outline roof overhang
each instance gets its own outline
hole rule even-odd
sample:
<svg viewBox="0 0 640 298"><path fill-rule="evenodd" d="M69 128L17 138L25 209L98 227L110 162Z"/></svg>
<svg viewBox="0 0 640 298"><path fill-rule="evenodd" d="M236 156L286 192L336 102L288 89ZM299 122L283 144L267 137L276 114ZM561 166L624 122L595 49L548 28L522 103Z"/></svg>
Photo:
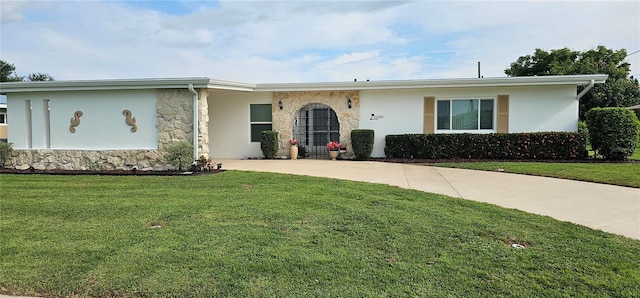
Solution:
<svg viewBox="0 0 640 298"><path fill-rule="evenodd" d="M573 85L578 86L587 85L594 81L595 84L600 84L605 82L608 76L603 74L598 74L594 75L549 76L506 77L494 78L439 79L423 80L372 81L337 82L317 83L300 83L266 84L258 84L255 91L303 91L326 90L368 90L391 89L445 88L478 87L498 87L521 86L565 85Z"/></svg>
<svg viewBox="0 0 640 298"><path fill-rule="evenodd" d="M252 92L257 91L267 92L280 91L313 91L336 90L364 90L438 88L490 87L562 85L573 85L577 86L586 85L591 83L600 84L605 82L608 76L603 74L595 74L593 75L543 76L484 78L443 79L409 80L373 81L301 83L278 83L254 84L215 80L205 77L181 78L133 79L66 81L7 82L0 83L0 93L4 94L24 92L65 91L125 90L187 88L192 84L194 88L199 89Z"/></svg>
<svg viewBox="0 0 640 298"><path fill-rule="evenodd" d="M125 79L103 80L56 81L15 82L6 82L0 83L0 93L36 92L51 91L83 91L106 90L129 90L152 89L175 89L188 88L192 83L194 88L199 89L215 89L239 91L254 91L256 85L243 83L217 80L213 80L205 77L195 77L193 78L169 78L147 79Z"/></svg>

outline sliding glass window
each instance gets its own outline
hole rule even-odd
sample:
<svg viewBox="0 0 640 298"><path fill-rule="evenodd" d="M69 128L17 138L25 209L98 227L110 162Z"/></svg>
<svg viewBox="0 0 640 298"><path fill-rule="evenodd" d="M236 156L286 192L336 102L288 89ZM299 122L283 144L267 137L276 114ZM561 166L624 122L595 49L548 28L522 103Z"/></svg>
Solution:
<svg viewBox="0 0 640 298"><path fill-rule="evenodd" d="M494 130L494 99L452 99L450 100L437 100L437 122L436 124L437 130L446 131L465 131Z"/></svg>

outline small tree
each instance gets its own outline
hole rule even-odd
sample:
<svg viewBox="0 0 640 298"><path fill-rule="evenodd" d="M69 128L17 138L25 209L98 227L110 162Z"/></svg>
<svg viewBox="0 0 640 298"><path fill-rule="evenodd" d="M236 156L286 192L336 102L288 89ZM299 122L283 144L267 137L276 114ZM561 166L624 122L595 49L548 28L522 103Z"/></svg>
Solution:
<svg viewBox="0 0 640 298"><path fill-rule="evenodd" d="M18 82L23 81L24 77L19 76L14 73L16 69L14 65L3 60L0 60L0 82L13 82L17 81Z"/></svg>
<svg viewBox="0 0 640 298"><path fill-rule="evenodd" d="M586 113L586 116L591 146L595 150L597 154L601 154L605 159L621 160L631 155L635 150L638 137L638 119L633 111L625 108L595 108Z"/></svg>
<svg viewBox="0 0 640 298"><path fill-rule="evenodd" d="M182 171L183 167L185 169L192 163L193 159L193 145L187 142L182 141L180 142L171 143L167 148L167 152L165 156L167 162L169 162L173 167L178 169L178 171Z"/></svg>
<svg viewBox="0 0 640 298"><path fill-rule="evenodd" d="M21 82L25 80L25 76L20 76L15 73L16 68L14 65L3 60L0 60L0 82ZM35 72L37 73L30 73L26 78L27 81L54 81L54 77L46 73Z"/></svg>
<svg viewBox="0 0 640 298"><path fill-rule="evenodd" d="M594 49L583 51L575 51L568 48L556 49L549 52L541 49L536 49L534 54L519 57L516 62L511 63L509 68L505 69L505 73L509 76L534 76L557 75L600 74L605 74L609 76L605 83L597 85L580 99L579 106L579 119L584 120L587 111L595 107L627 107L640 103L640 83L631 75L630 65L625 59L629 56L625 49L615 50L607 48L601 45ZM577 92L583 91L584 86L579 86Z"/></svg>
<svg viewBox="0 0 640 298"><path fill-rule="evenodd" d="M0 168L4 168L6 162L9 161L12 157L13 150L12 145L12 143L0 142Z"/></svg>
<svg viewBox="0 0 640 298"><path fill-rule="evenodd" d="M354 151L355 158L358 160L368 160L371 156L373 148L374 140L374 130L364 129L355 129L351 131L352 147Z"/></svg>
<svg viewBox="0 0 640 298"><path fill-rule="evenodd" d="M53 81L55 80L54 77L48 74L44 73L38 73L40 72L36 73L32 73L27 76L28 80L31 81Z"/></svg>
<svg viewBox="0 0 640 298"><path fill-rule="evenodd" d="M278 150L278 131L261 131L261 149L263 154L266 159L270 159L274 158Z"/></svg>

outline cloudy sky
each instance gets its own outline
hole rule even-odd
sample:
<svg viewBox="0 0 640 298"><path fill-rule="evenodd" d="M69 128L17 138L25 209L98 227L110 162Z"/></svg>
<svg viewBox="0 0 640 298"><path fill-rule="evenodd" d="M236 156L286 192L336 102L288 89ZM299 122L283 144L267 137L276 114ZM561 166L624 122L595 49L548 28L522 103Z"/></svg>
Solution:
<svg viewBox="0 0 640 298"><path fill-rule="evenodd" d="M601 45L615 49L626 49L630 54L640 50L640 1L332 1L213 1L113 0L23 1L1 0L0 5L0 59L14 64L21 76L35 71L49 73L59 80L126 78L185 77L205 76L217 79L254 83L348 81L359 79L384 80L477 77L477 61L481 61L484 77L503 77L505 68L520 56L533 53L536 47L548 50L566 47L582 51ZM628 56L633 75L640 76L640 52Z"/></svg>

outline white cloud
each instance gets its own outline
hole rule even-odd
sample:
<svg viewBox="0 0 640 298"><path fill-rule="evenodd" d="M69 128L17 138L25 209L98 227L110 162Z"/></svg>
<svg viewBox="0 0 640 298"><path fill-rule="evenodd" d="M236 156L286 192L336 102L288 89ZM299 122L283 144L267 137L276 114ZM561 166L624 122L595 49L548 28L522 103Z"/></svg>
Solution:
<svg viewBox="0 0 640 298"><path fill-rule="evenodd" d="M25 18L22 11L27 3L23 1L5 1L0 4L0 11L1 13L0 24L3 24L23 21Z"/></svg>
<svg viewBox="0 0 640 298"><path fill-rule="evenodd" d="M476 75L477 61L482 61L483 76L504 76L504 69L520 56L532 53L536 48L551 49L567 47L577 50L586 50L601 45L616 49L625 48L630 52L640 49L640 2L551 2L525 1L497 2L479 1L467 2L333 1L236 1L213 3L206 1L182 1L175 5L141 2L134 5L120 1L10 1L0 2L2 24L0 40L0 58L16 65L19 73L46 72L59 79L84 79L185 76L207 76L220 79L257 82L333 81L371 78L371 80L458 77L472 77ZM640 75L640 53L628 57L634 74Z"/></svg>
<svg viewBox="0 0 640 298"><path fill-rule="evenodd" d="M348 54L344 54L340 56L332 61L328 62L331 64L335 64L339 65L344 64L358 62L365 60L368 60L374 58L379 57L379 55L378 51L373 51L369 52L356 52Z"/></svg>

